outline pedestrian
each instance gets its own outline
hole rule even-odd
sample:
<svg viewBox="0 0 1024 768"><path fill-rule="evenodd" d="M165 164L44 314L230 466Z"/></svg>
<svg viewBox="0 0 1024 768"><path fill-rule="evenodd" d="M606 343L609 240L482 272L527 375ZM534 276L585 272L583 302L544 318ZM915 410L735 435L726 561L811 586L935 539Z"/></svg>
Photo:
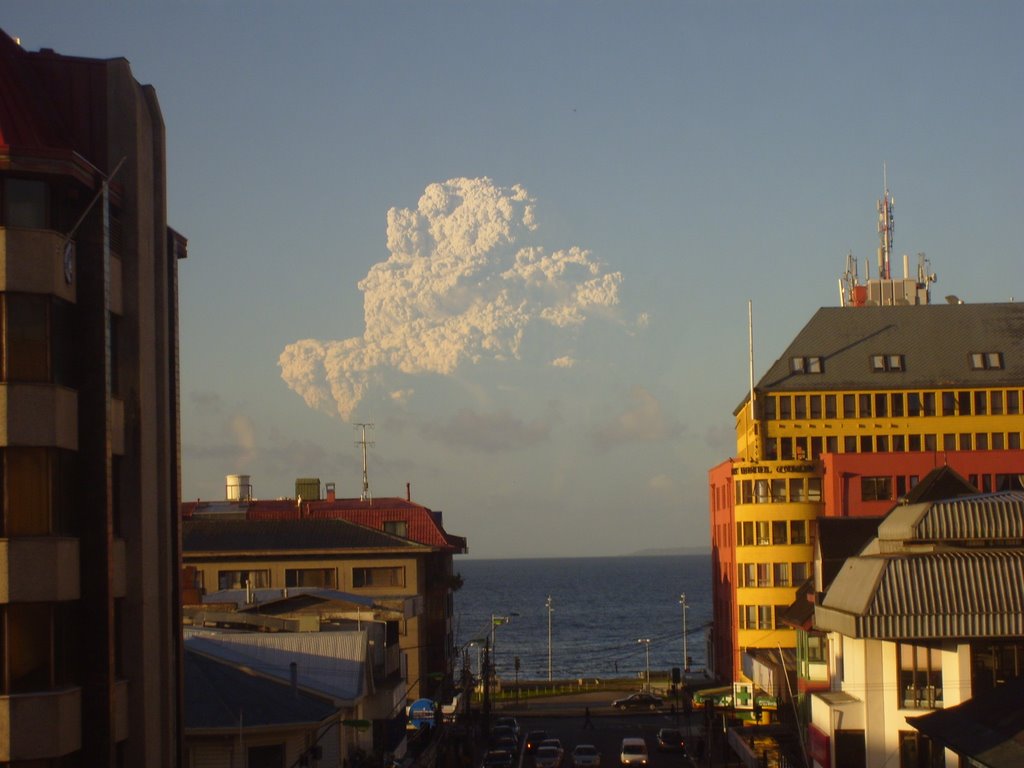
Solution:
<svg viewBox="0 0 1024 768"><path fill-rule="evenodd" d="M585 709L585 718L583 726L584 729L593 729L594 727L592 722L589 707L588 705Z"/></svg>

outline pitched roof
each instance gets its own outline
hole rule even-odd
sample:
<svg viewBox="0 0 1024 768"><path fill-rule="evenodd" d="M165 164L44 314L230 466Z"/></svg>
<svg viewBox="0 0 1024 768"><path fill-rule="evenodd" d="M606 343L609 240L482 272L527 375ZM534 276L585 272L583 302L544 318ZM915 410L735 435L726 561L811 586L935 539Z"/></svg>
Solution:
<svg viewBox="0 0 1024 768"><path fill-rule="evenodd" d="M183 520L182 549L185 554L200 552L220 552L287 551L320 551L336 549L380 549L418 551L422 546L409 540L374 530L343 520Z"/></svg>
<svg viewBox="0 0 1024 768"><path fill-rule="evenodd" d="M227 632L185 627L184 632L186 650L190 650L234 664L242 665L264 676L291 683L293 662L295 666L297 688L332 699L338 705L352 706L367 693L367 635L366 631L280 632Z"/></svg>
<svg viewBox="0 0 1024 768"><path fill-rule="evenodd" d="M1024 303L992 303L862 307L831 307L819 309L759 381L757 387L759 391L856 390L1019 385L1024 378ZM1002 369L971 370L969 354L980 352L1001 352L1004 360ZM873 372L869 362L872 354L903 355L903 370ZM821 357L823 368L820 374L792 373L790 363L794 357Z"/></svg>
<svg viewBox="0 0 1024 768"><path fill-rule="evenodd" d="M289 683L279 679L265 677L239 665L186 650L184 656L185 731L227 730L236 734L240 728L317 725L337 711L330 699L302 691L293 691Z"/></svg>

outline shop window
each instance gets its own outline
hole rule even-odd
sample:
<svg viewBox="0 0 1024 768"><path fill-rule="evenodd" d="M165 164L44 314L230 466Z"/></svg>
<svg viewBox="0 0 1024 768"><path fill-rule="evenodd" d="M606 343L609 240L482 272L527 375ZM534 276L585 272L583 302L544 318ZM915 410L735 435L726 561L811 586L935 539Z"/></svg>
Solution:
<svg viewBox="0 0 1024 768"><path fill-rule="evenodd" d="M942 707L942 679L941 650L934 648L897 643L897 651L899 663L899 690L901 698L900 707L906 709L930 709Z"/></svg>
<svg viewBox="0 0 1024 768"><path fill-rule="evenodd" d="M892 500L892 482L891 477L885 476L861 477L861 497L862 501Z"/></svg>
<svg viewBox="0 0 1024 768"><path fill-rule="evenodd" d="M337 589L337 570L333 568L303 568L299 569L285 569L285 587L311 587L327 589Z"/></svg>
<svg viewBox="0 0 1024 768"><path fill-rule="evenodd" d="M254 589L271 587L269 570L226 570L218 572L218 590L233 589L244 589L247 585Z"/></svg>
<svg viewBox="0 0 1024 768"><path fill-rule="evenodd" d="M405 567L368 567L366 568L353 568L353 587L405 587Z"/></svg>

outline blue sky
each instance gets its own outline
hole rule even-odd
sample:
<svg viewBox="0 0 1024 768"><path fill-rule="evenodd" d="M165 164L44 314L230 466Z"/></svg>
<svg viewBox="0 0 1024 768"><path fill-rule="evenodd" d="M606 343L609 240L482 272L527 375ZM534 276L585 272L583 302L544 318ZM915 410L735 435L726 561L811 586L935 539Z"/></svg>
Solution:
<svg viewBox="0 0 1024 768"><path fill-rule="evenodd" d="M756 376L760 376L818 307L835 305L847 253L873 261L883 161L896 203L895 253L926 253L939 279L932 292L979 303L1020 297L1024 144L1023 7L1016 3L576 2L71 2L7 0L0 26L29 49L130 61L135 78L156 88L167 129L169 221L190 240L190 258L180 265L183 497L220 498L227 473L249 473L260 498L292 496L297 476L334 481L341 496L359 495L361 465L352 422L370 422L369 481L374 496L405 495L445 514L446 528L467 537L474 557L601 555L708 544L706 470L735 452L732 411L744 396L747 378L747 299L753 300Z"/></svg>

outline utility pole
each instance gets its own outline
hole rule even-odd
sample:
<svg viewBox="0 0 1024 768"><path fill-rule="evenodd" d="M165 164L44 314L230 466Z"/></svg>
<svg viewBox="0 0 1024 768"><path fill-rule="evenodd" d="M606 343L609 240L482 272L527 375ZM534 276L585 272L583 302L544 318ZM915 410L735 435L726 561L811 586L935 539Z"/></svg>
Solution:
<svg viewBox="0 0 1024 768"><path fill-rule="evenodd" d="M681 607L682 615L682 630L683 652L683 660L684 680L685 682L685 674L688 670L689 666L689 661L687 643L687 631L686 612L688 607L685 593L681 593L679 603Z"/></svg>
<svg viewBox="0 0 1024 768"><path fill-rule="evenodd" d="M375 444L366 440L366 432L367 428L373 429L374 423L354 423L354 427L361 430L361 440L356 442L356 446L361 446L362 460L362 491L360 501L372 501L372 496L369 489L367 455L367 447L373 447Z"/></svg>
<svg viewBox="0 0 1024 768"><path fill-rule="evenodd" d="M646 672L646 688L647 692L650 692L650 674L649 651L649 647L651 640L650 638L642 638L637 640L637 642L645 645L645 652L646 662L645 666Z"/></svg>
<svg viewBox="0 0 1024 768"><path fill-rule="evenodd" d="M552 622L553 604L551 595L547 596L545 607L547 608L548 618L548 682L552 681Z"/></svg>

